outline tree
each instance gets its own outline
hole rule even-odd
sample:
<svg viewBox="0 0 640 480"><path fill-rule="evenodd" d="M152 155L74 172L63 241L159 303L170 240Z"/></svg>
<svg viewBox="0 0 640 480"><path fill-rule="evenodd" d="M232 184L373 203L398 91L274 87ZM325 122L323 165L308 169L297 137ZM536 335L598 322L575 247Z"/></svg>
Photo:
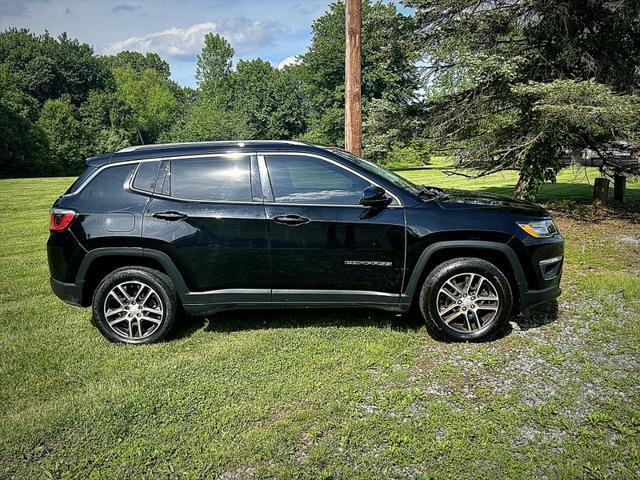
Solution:
<svg viewBox="0 0 640 480"><path fill-rule="evenodd" d="M19 175L38 175L46 172L48 167L49 159L46 153L47 146L43 134L33 121L37 118L37 101L22 91L20 87L21 81L19 74L12 74L6 64L0 64L0 176Z"/></svg>
<svg viewBox="0 0 640 480"><path fill-rule="evenodd" d="M283 70L276 69L269 62L259 59L249 61L239 60L236 71L232 75L234 89L233 108L238 110L243 115L250 130L249 138L264 139L287 139L295 137L303 133L306 126L309 104L299 75L297 75L294 67L287 67Z"/></svg>
<svg viewBox="0 0 640 480"><path fill-rule="evenodd" d="M161 141L172 142L183 142L229 140L242 140L250 137L250 129L247 125L243 115L236 111L221 110L217 104L208 102L205 99L190 109L187 114L183 117L168 131L161 136Z"/></svg>
<svg viewBox="0 0 640 480"><path fill-rule="evenodd" d="M21 73L21 88L42 103L51 98L58 98L66 94L76 106L83 101L90 90L104 87L109 78L109 74L94 55L92 47L69 38L65 33L53 39L48 33L37 36L25 29L10 29L0 34L0 63L6 63L11 73Z"/></svg>
<svg viewBox="0 0 640 480"><path fill-rule="evenodd" d="M410 38L409 19L399 13L394 5L364 0L362 7L362 85L363 115L366 119L371 99L383 99L399 105L408 105L413 98L418 84L414 62L417 57ZM327 13L315 21L312 27L313 35L309 50L303 56L303 68L312 103L311 131L306 135L324 143L343 145L343 127L344 117L345 7L343 2L335 2L330 5Z"/></svg>
<svg viewBox="0 0 640 480"><path fill-rule="evenodd" d="M165 61L156 53L150 53L143 54L138 52L126 51L122 51L115 55L99 57L101 62L110 71L129 66L135 71L138 76L142 76L145 70L149 69L153 70L163 77L168 80L170 76L170 69L169 64Z"/></svg>
<svg viewBox="0 0 640 480"><path fill-rule="evenodd" d="M515 195L522 197L533 195L544 180L553 180L562 163L559 159L567 153L589 148L598 150L615 141L631 141L640 112L636 94L640 85L640 3L633 0L556 1L538 0L406 0L416 13L416 34L421 43L430 98L429 134L439 141L456 160L459 167L475 169L477 176L515 167L520 173Z"/></svg>
<svg viewBox="0 0 640 480"><path fill-rule="evenodd" d="M96 90L89 93L87 100L78 108L77 114L83 126L83 132L86 144L90 145L91 154L109 153L139 142L134 114L131 106L113 92Z"/></svg>
<svg viewBox="0 0 640 480"><path fill-rule="evenodd" d="M134 124L134 128L141 143L153 143L165 128L167 128L173 119L177 109L177 100L173 94L169 81L153 69L145 69L139 77L130 66L121 68L117 68L114 72L117 87L116 94L119 99L131 109Z"/></svg>
<svg viewBox="0 0 640 480"><path fill-rule="evenodd" d="M231 73L232 63L232 59L235 52L227 40L218 34L209 33L204 36L204 46L197 59L196 74L196 80L198 85L203 89L213 89L220 87L225 78Z"/></svg>
<svg viewBox="0 0 640 480"><path fill-rule="evenodd" d="M79 174L84 166L84 160L88 154L88 150L84 141L83 127L76 117L76 108L69 97L61 97L63 98L46 100L36 125L43 131L48 143L49 152L56 160L56 169L67 174Z"/></svg>

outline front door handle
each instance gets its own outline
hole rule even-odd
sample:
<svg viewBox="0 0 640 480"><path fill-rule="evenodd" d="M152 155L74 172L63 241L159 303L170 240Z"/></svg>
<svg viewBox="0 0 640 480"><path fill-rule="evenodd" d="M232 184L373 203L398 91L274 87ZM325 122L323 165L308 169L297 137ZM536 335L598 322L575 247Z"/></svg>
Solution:
<svg viewBox="0 0 640 480"><path fill-rule="evenodd" d="M169 221L175 221L184 219L188 218L188 215L180 212L174 211L169 211L165 212L159 212L152 215L154 218L161 219Z"/></svg>
<svg viewBox="0 0 640 480"><path fill-rule="evenodd" d="M291 214L286 215L274 217L274 221L281 224L292 226L297 226L306 224L310 222L310 219L299 215Z"/></svg>

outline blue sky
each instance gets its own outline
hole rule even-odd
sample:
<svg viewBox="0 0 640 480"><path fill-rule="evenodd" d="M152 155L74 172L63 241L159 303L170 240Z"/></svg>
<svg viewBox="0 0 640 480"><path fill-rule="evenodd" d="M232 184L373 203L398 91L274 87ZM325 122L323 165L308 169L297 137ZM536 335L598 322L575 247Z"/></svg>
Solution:
<svg viewBox="0 0 640 480"><path fill-rule="evenodd" d="M25 27L39 33L48 30L53 36L65 32L82 41L93 45L97 54L116 53L121 50L151 51L159 54L171 64L172 78L183 85L194 86L195 60L201 48L204 35L209 32L218 32L229 40L236 51L236 60L260 57L277 65L305 52L310 40L312 22L327 10L331 0L73 0L0 0L0 31L10 27Z"/></svg>

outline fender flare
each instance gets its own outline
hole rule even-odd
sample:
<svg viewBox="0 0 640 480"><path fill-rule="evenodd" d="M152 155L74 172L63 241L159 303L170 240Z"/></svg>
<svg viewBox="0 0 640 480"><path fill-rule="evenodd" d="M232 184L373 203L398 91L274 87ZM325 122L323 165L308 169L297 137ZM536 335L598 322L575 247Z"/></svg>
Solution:
<svg viewBox="0 0 640 480"><path fill-rule="evenodd" d="M145 258L150 258L158 262L172 280L180 297L189 291L181 274L169 256L165 253L157 250L138 247L102 247L91 250L86 254L81 263L76 278L76 284L80 285L84 285L87 275L93 263L96 259L105 257L126 256Z"/></svg>
<svg viewBox="0 0 640 480"><path fill-rule="evenodd" d="M522 267L513 249L506 244L497 242L477 240L453 240L434 243L424 249L414 267L405 289L404 295L411 299L413 299L417 289L420 287L419 282L427 263L432 255L440 250L444 250L469 248L489 250L499 252L506 257L514 274L521 299L527 288L526 278Z"/></svg>

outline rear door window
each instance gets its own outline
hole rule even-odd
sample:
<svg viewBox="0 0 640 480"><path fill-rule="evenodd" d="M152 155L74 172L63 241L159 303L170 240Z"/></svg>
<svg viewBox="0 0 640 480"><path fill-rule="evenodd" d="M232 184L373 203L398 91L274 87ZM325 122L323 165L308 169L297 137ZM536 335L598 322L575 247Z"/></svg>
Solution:
<svg viewBox="0 0 640 480"><path fill-rule="evenodd" d="M169 174L170 184L170 196L179 199L206 201L252 202L250 166L250 155L230 155L204 158L196 158L172 160Z"/></svg>

